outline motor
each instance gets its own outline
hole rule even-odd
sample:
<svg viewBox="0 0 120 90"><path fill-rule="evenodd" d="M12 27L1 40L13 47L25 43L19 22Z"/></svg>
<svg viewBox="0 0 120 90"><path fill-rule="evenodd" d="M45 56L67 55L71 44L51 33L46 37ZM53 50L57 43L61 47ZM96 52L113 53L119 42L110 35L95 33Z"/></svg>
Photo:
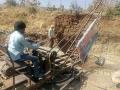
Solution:
<svg viewBox="0 0 120 90"><path fill-rule="evenodd" d="M57 53L58 52L54 51L50 53L50 58L51 62L54 62L57 57Z"/></svg>

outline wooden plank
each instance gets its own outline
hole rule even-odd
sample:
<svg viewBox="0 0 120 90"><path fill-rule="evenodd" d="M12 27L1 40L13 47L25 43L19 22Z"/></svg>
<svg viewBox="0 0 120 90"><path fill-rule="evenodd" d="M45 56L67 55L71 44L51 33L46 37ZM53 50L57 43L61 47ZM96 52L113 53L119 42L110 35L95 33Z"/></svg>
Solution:
<svg viewBox="0 0 120 90"><path fill-rule="evenodd" d="M66 64L65 61L60 62L61 66L63 63L65 65L72 62L69 61L66 61Z"/></svg>
<svg viewBox="0 0 120 90"><path fill-rule="evenodd" d="M19 75L15 77L15 87L19 86L19 85L27 83L28 81L25 75ZM5 89L3 90L11 90L13 87L13 78L11 76L11 78L4 81Z"/></svg>
<svg viewBox="0 0 120 90"><path fill-rule="evenodd" d="M55 63L59 63L65 60L66 59L57 59L56 58Z"/></svg>

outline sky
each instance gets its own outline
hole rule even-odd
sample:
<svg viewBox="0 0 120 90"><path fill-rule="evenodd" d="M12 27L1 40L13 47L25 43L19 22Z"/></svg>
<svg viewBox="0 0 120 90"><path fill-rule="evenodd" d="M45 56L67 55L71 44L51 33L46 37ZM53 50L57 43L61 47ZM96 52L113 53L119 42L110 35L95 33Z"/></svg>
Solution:
<svg viewBox="0 0 120 90"><path fill-rule="evenodd" d="M60 5L60 3L66 7L64 8L69 8L71 3L71 2L76 1L78 5L82 7L83 8L87 8L92 2L92 0L41 0L42 5L47 6L48 5L48 1L51 5L55 5L59 7Z"/></svg>
<svg viewBox="0 0 120 90"><path fill-rule="evenodd" d="M42 6L47 6L48 4L48 2L51 6L54 5L57 7L61 6L59 5L61 4L65 6L65 8L69 8L71 3L71 2L76 1L79 6L85 9L86 8L91 4L93 0L40 0ZM6 1L4 0L0 0L0 4L1 4Z"/></svg>

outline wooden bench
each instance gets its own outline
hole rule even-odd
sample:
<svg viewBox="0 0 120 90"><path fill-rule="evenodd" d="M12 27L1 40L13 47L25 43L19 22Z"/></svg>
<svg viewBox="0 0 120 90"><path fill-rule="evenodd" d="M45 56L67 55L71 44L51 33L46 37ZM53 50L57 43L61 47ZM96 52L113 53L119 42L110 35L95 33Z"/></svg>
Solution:
<svg viewBox="0 0 120 90"><path fill-rule="evenodd" d="M6 62L11 66L12 66L15 72L14 74L13 72L13 77L11 77L11 78L4 81L5 87L5 89L3 90L9 90L14 89L12 90L16 89L14 88L20 85L24 84L29 85L25 87L30 87L31 85L35 85L36 83L34 81L30 80L30 78L23 74L18 71L19 70L25 67L27 67L28 64L25 62L17 62L17 63L13 61L8 52L6 47L5 47L1 45L0 44L0 49L3 51L0 51L1 52L9 58L10 59L5 59ZM18 74L16 74L17 71Z"/></svg>
<svg viewBox="0 0 120 90"><path fill-rule="evenodd" d="M10 56L8 50L7 52L7 47L6 47L2 45L0 45L0 49L1 51L0 52L2 53L7 57L9 58L4 60L11 66L13 66L14 63L14 68L16 69L24 67L28 65L26 62L20 62L18 63L14 62Z"/></svg>

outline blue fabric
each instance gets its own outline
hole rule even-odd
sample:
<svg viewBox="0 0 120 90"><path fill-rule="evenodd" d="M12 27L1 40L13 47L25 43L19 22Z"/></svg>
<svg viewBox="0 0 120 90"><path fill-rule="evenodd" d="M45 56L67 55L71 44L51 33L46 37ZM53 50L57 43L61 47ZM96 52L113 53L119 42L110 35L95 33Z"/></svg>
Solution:
<svg viewBox="0 0 120 90"><path fill-rule="evenodd" d="M10 35L8 45L8 50L12 59L15 60L16 60L20 59L20 55L23 53L25 48L38 49L39 48L39 44L31 43L26 40L24 36L24 35L17 31L15 31Z"/></svg>
<svg viewBox="0 0 120 90"><path fill-rule="evenodd" d="M16 62L19 61L24 62L25 61L29 61L27 60L32 61L32 63L34 66L34 76L37 78L39 78L40 74L42 70L41 68L40 70L40 66L38 60L40 59L38 57L27 54L23 54L19 57L22 59L16 60Z"/></svg>

